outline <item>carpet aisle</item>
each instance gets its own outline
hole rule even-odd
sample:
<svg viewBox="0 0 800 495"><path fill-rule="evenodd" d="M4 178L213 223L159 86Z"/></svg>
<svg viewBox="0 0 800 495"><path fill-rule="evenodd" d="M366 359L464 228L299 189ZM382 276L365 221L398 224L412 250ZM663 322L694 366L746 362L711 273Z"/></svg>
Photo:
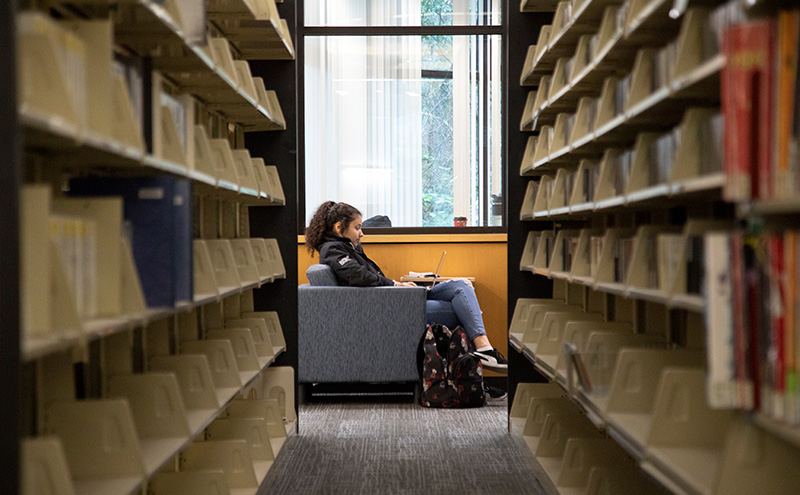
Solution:
<svg viewBox="0 0 800 495"><path fill-rule="evenodd" d="M366 494L395 495L428 494L432 495L467 494L521 494L536 495L544 493L533 471L533 456L522 441L507 434L507 402L502 400L477 409L453 410L431 410L409 403L317 403L301 406L299 412L300 434L288 438L258 494Z"/></svg>

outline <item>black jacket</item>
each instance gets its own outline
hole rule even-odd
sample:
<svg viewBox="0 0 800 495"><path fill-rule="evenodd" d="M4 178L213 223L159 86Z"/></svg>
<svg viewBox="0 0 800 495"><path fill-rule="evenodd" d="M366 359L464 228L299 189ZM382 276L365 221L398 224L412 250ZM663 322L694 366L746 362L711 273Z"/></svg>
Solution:
<svg viewBox="0 0 800 495"><path fill-rule="evenodd" d="M385 276L376 263L369 259L360 248L356 249L348 238L336 236L325 236L319 251L320 262L332 268L340 284L344 286L393 286L394 282Z"/></svg>

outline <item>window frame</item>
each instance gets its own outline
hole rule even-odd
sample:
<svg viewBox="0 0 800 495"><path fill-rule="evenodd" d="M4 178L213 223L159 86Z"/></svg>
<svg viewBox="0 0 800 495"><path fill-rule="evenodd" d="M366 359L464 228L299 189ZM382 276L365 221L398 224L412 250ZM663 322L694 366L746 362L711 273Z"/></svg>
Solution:
<svg viewBox="0 0 800 495"><path fill-rule="evenodd" d="M306 227L305 132L305 38L327 36L461 36L488 35L500 35L501 51L500 64L501 92L506 92L508 76L507 71L508 35L507 24L508 2L501 1L501 24L493 25L402 26L305 26L303 6L303 2L297 2L297 32L295 46L296 52L297 90L297 114L298 124L297 149L298 177L297 206L298 210L297 223L298 235L303 235ZM368 228L364 230L365 234L379 235L384 234L410 235L417 234L486 234L507 233L508 219L507 197L508 184L506 144L508 129L508 120L504 118L501 134L501 165L502 189L504 195L502 221L501 226L480 226L458 227L453 226ZM508 106L504 97L501 104L501 115L507 115ZM480 172L486 180L490 170L485 166ZM491 204L485 200L483 210L491 209Z"/></svg>

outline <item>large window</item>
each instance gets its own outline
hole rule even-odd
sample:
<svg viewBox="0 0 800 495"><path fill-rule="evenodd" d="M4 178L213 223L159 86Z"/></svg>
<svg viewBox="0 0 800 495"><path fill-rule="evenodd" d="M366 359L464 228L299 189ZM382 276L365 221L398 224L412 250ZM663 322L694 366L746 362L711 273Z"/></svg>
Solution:
<svg viewBox="0 0 800 495"><path fill-rule="evenodd" d="M401 26L381 29L379 33L359 34L357 28L350 27L343 33L328 29L317 35L307 28L304 38L304 96L306 221L321 202L329 199L349 202L363 211L365 220L375 216L387 216L393 227L450 227L462 217L467 226L502 225L502 196L500 86L501 35L495 34L443 33L442 24L496 23L499 16L481 0L460 1L424 0L420 2L345 0L314 0L304 4L306 25L322 26ZM404 26L417 26L413 34L404 34ZM481 25L470 28L481 32Z"/></svg>

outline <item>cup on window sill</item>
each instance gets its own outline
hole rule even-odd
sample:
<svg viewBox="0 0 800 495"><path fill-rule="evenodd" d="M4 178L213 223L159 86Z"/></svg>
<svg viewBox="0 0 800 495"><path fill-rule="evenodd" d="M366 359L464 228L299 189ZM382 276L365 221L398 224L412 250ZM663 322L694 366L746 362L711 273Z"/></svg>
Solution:
<svg viewBox="0 0 800 495"><path fill-rule="evenodd" d="M462 216L460 217L454 217L454 226L457 227L465 227L467 224L467 218Z"/></svg>

